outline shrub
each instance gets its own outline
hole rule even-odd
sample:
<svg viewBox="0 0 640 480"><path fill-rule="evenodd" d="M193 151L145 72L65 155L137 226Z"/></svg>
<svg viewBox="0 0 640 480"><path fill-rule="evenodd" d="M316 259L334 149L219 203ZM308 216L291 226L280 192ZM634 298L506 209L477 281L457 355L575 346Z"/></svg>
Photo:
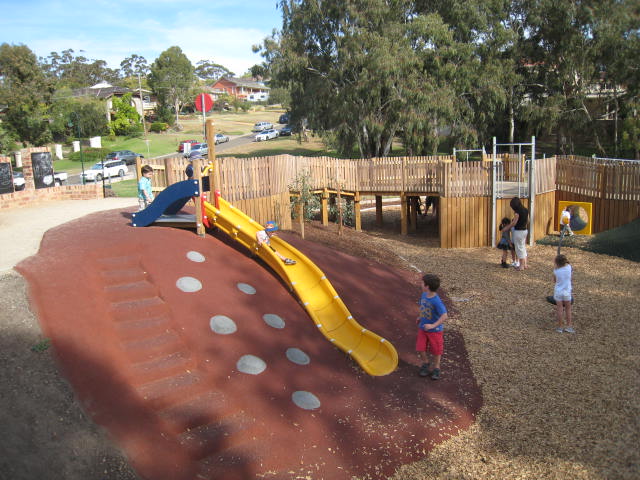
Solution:
<svg viewBox="0 0 640 480"><path fill-rule="evenodd" d="M104 160L106 156L110 150L105 148L82 148L82 158L85 163L95 163ZM69 153L69 159L75 162L80 162L81 158L80 155L80 151L76 152Z"/></svg>
<svg viewBox="0 0 640 480"><path fill-rule="evenodd" d="M339 208L342 207L342 219L343 225L345 225L353 227L355 224L354 205L351 197L341 196L339 204L337 195L331 195L331 200L328 207L329 213L329 218L337 224L339 221Z"/></svg>
<svg viewBox="0 0 640 480"><path fill-rule="evenodd" d="M169 124L164 122L153 122L150 126L150 131L156 133L161 133L167 131L169 128Z"/></svg>
<svg viewBox="0 0 640 480"><path fill-rule="evenodd" d="M297 176L293 183L289 185L289 190L297 191L299 195L291 197L290 206L292 218L297 218L297 207L301 202L303 206L303 215L305 222L313 219L315 214L320 208L320 201L318 196L313 193L310 182L310 174L308 170L305 170Z"/></svg>

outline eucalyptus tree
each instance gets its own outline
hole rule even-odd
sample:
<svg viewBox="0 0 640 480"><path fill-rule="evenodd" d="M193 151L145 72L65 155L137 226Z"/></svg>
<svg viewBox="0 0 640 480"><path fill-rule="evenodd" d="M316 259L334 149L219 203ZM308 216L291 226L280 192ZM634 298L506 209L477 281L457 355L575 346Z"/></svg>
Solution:
<svg viewBox="0 0 640 480"><path fill-rule="evenodd" d="M125 78L136 77L140 76L143 77L148 74L150 69L147 60L142 56L136 54L132 54L121 61L120 66L120 72L121 76Z"/></svg>
<svg viewBox="0 0 640 480"><path fill-rule="evenodd" d="M197 77L203 80L212 81L216 81L222 77L225 76L233 77L235 74L224 66L209 60L201 60L197 62L195 69L195 73Z"/></svg>
<svg viewBox="0 0 640 480"><path fill-rule="evenodd" d="M638 72L637 65L638 51L638 14L637 1L625 0L588 0L577 2L570 0L522 0L526 32L525 49L531 67L529 73L534 88L530 89L530 119L540 127L555 133L560 142L559 149L566 148L561 140L586 135L593 140L598 154L606 155L606 144L602 140L606 132L602 127L603 114L592 106L598 98L601 105L609 98L619 98L606 91L606 97L600 95L610 88L621 88L630 93L637 90Z"/></svg>
<svg viewBox="0 0 640 480"><path fill-rule="evenodd" d="M28 143L38 146L43 145L52 140L47 115L47 105L50 101L53 89L45 77L38 63L36 55L25 45L10 45L4 42L0 47L0 104L6 105L2 124L6 131L5 136L19 139L25 147Z"/></svg>
<svg viewBox="0 0 640 480"><path fill-rule="evenodd" d="M94 85L101 82L105 82L114 83L118 81L118 72L108 67L106 61L102 60L92 60L88 59L82 55L76 55L74 49L67 49L60 53L56 52L52 52L48 57L40 59L42 67L46 75L54 81L56 89L65 88L82 88Z"/></svg>
<svg viewBox="0 0 640 480"><path fill-rule="evenodd" d="M151 66L147 81L159 101L157 110L159 118L163 121L178 124L178 115L183 105L191 100L193 88L196 79L193 65L178 46L173 46L160 54ZM172 118L172 110L175 115L175 123Z"/></svg>
<svg viewBox="0 0 640 480"><path fill-rule="evenodd" d="M355 149L361 157L387 156L394 138L401 138L409 154L435 153L445 135L450 133L460 142L474 142L483 131L475 124L477 108L493 94L496 105L504 108L506 92L498 83L507 68L496 62L483 61L477 51L478 45L487 40L486 25L501 26L500 7L493 1L492 16L485 12L474 24L461 15L466 23L457 30L444 20L446 12L451 22L457 18L451 13L465 2L447 2L450 11L442 12L432 6L439 2L418 2L405 0L329 1L307 0L280 1L283 17L283 30L275 33L260 47L273 80L272 86L287 87L291 93L291 111L294 120L305 120L324 136L333 139L341 154L349 154ZM481 76L484 71L490 72L492 76ZM476 8L484 3L473 2ZM494 75L499 66L501 75Z"/></svg>
<svg viewBox="0 0 640 480"><path fill-rule="evenodd" d="M363 158L385 156L389 153L395 137L403 134L414 149L434 148L434 141L423 143L422 132L431 132L431 139L436 138L440 122L447 119L451 112L450 89L442 75L437 78L425 78L425 70L420 48L430 49L432 45L422 40L424 29L432 28L446 37L445 27L435 19L414 19L413 2L401 0L390 1L372 0L365 2L311 1L282 1L283 21L282 31L265 40L261 48L272 77L272 86L289 89L291 97L291 112L293 120L313 128L326 138L331 139L342 155L350 155L355 152Z"/></svg>

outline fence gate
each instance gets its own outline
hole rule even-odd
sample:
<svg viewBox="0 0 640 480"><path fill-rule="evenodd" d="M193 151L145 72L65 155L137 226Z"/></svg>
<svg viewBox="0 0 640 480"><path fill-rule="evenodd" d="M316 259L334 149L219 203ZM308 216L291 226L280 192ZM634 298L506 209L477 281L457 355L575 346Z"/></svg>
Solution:
<svg viewBox="0 0 640 480"><path fill-rule="evenodd" d="M500 144L496 142L496 137L493 137L492 164L492 231L491 235L492 247L496 247L497 227L497 199L516 197L529 199L529 245L533 245L534 233L534 227L535 171L535 137L531 136L531 143L506 143ZM529 157L525 154L529 150Z"/></svg>

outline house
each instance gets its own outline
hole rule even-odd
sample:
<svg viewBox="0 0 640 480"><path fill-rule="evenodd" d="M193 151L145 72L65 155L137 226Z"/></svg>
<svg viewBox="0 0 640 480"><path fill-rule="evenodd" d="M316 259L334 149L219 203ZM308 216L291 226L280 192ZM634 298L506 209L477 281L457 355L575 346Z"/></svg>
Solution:
<svg viewBox="0 0 640 480"><path fill-rule="evenodd" d="M124 87L113 86L106 82L102 82L90 87L77 89L73 90L72 94L76 97L91 97L106 100L106 113L107 121L111 121L111 114L113 106L111 101L115 97L121 97L128 93L132 93L132 104L140 115L149 116L155 112L156 102L149 90L142 89L136 90Z"/></svg>
<svg viewBox="0 0 640 480"><path fill-rule="evenodd" d="M215 84L211 86L212 95L217 99L220 95L227 94L236 97L236 98L252 102L268 100L270 88L264 85L264 83L256 81L231 77L221 77Z"/></svg>

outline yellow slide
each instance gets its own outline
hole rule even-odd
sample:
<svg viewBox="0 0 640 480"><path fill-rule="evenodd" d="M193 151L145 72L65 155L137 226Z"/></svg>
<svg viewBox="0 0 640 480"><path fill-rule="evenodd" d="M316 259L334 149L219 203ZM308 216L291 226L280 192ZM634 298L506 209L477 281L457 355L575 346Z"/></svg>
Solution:
<svg viewBox="0 0 640 480"><path fill-rule="evenodd" d="M389 374L397 368L398 356L393 345L378 335L362 327L352 316L323 272L309 259L295 248L276 236L271 237L271 245L281 254L296 261L296 265L285 265L267 245L257 246L256 233L265 228L219 196L218 207L204 201L205 213L211 223L263 259L294 291L322 334L331 342L348 354L370 375L379 376Z"/></svg>

